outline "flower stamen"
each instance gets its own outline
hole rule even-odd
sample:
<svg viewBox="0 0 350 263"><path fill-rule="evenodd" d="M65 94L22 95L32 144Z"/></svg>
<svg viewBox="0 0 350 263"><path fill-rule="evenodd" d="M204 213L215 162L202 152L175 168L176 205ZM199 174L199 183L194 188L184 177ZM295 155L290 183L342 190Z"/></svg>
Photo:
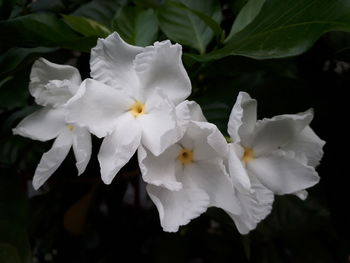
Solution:
<svg viewBox="0 0 350 263"><path fill-rule="evenodd" d="M69 131L73 131L75 129L74 125L69 124L68 126L67 124L67 128Z"/></svg>
<svg viewBox="0 0 350 263"><path fill-rule="evenodd" d="M145 106L142 102L138 101L134 101L136 102L131 106L129 110L130 112L135 118L139 116L144 114L145 112Z"/></svg>
<svg viewBox="0 0 350 263"><path fill-rule="evenodd" d="M184 165L186 165L192 163L193 161L194 156L193 155L193 151L189 149L185 148L183 148L180 152L178 156L178 160Z"/></svg>
<svg viewBox="0 0 350 263"><path fill-rule="evenodd" d="M245 148L245 149L242 160L247 164L248 163L252 160L254 159L254 153L253 149L249 148Z"/></svg>

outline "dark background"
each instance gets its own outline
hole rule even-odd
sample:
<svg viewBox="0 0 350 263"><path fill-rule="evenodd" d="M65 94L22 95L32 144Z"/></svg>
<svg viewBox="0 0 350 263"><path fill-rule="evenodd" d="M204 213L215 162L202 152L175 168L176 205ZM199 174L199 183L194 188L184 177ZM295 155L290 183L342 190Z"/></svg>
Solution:
<svg viewBox="0 0 350 263"><path fill-rule="evenodd" d="M190 98L200 103L208 120L214 123L225 133L229 113L239 91L246 91L258 101L258 114L260 118L287 113L297 113L313 107L315 116L311 126L319 136L327 142L324 148L325 153L318 170L321 179L320 183L311 189L307 201L302 201L293 196L277 196L272 213L248 235L240 235L229 217L220 209L212 208L173 235L161 230L156 208L148 198L141 180L135 157L116 177L111 185L107 186L101 182L96 155L101 141L93 137L93 155L85 173L78 178L72 153L42 188L36 193L31 187L31 179L42 154L51 147L52 142L42 143L12 135L11 130L24 117L38 108L27 90L31 65L40 55L56 63L76 65L84 78L89 77L89 54L55 46L51 46L32 52L12 68L12 63L20 56L18 49L9 61L5 55L12 47L11 40L16 40L16 34L6 36L10 41L0 43L0 68L0 164L0 263L33 262L95 263L124 262L266 262L317 263L350 262L349 200L348 143L349 139L348 120L348 89L350 85L350 33L332 32L324 35L305 53L291 58L257 60L233 55L211 62L195 62L185 54L184 61L193 85L193 92ZM15 6L6 6L6 0L0 7L2 20L10 19L8 14L18 8L19 15L47 11L57 14L70 14L89 1L59 1L63 6L55 5L56 0L43 7L24 1ZM228 31L235 17L245 1L219 1L223 13L222 28ZM192 53L193 49L184 45L184 53ZM158 41L167 37L160 31L157 36ZM215 48L211 41L208 48ZM91 9L98 13L100 9Z"/></svg>

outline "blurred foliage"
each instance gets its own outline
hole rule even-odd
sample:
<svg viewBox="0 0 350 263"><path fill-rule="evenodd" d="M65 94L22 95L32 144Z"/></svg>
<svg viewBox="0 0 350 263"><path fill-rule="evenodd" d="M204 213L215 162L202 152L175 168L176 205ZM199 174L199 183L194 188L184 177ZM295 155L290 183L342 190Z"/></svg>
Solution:
<svg viewBox="0 0 350 263"><path fill-rule="evenodd" d="M350 249L348 203L349 178L346 169L347 115L347 90L350 86L350 35L344 31L350 31L350 2L346 0L178 0L174 1L158 0L0 0L0 249L0 262L9 263L46 262L97 262L101 263L133 261L152 262L261 262L324 263L349 262ZM31 177L42 154L50 147L50 143L40 143L12 135L11 129L24 117L37 109L28 93L29 72L33 61L42 55L54 63L69 64L78 67L83 77L89 77L89 50L96 45L97 37L104 37L115 30L130 44L145 46L157 40L169 39L183 45L183 60L192 81L193 91L191 98L200 103L208 120L214 123L225 133L229 114L238 92L242 90L249 92L259 103L258 113L260 117L270 117L277 114L301 112L311 107L315 109L315 118L311 127L327 142L324 159L318 169L322 181L310 191L309 198L303 202L292 196L277 197L272 214L247 236L239 235L233 223L223 211L213 208L175 234L162 233L155 207L147 197L134 159L125 167L109 187L101 183L96 155L100 141L94 137L94 153L87 170L81 177L77 178L73 159L70 155L41 190L36 193L31 187Z"/></svg>

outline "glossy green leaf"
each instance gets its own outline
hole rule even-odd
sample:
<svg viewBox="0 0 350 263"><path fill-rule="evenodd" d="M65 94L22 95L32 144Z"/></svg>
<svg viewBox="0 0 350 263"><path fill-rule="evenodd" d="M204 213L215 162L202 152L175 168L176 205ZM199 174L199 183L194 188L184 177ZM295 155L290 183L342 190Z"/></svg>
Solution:
<svg viewBox="0 0 350 263"><path fill-rule="evenodd" d="M171 5L190 12L197 16L211 28L215 35L220 36L223 34L223 31L218 23L208 15L206 13L200 12L194 9L190 8L185 5L181 3L175 2L171 2Z"/></svg>
<svg viewBox="0 0 350 263"><path fill-rule="evenodd" d="M331 31L350 31L350 1L338 0L287 0L283 1L277 0L266 0L259 14L246 27L229 38L225 46L204 56L192 56L199 60L206 61L221 58L230 55L242 55L258 59L277 58L295 56L307 51L319 37L325 33Z"/></svg>
<svg viewBox="0 0 350 263"><path fill-rule="evenodd" d="M158 18L161 30L163 31L168 38L183 45L189 46L197 50L202 54L205 53L207 46L214 36L214 32L208 24L202 20L203 16L209 16L218 23L220 22L222 17L219 2L210 0L206 1L198 0L179 0L175 2L181 3L191 9L196 10L198 13L194 14L193 11L186 10L171 2L168 2L161 6L158 11ZM201 19L197 14L202 12L204 14Z"/></svg>
<svg viewBox="0 0 350 263"><path fill-rule="evenodd" d="M138 8L127 6L120 9L116 15L113 20L113 29L119 33L124 40L133 45L142 46L146 46L152 44L156 39L158 31L158 23L156 15L153 9L143 10L139 10Z"/></svg>
<svg viewBox="0 0 350 263"><path fill-rule="evenodd" d="M74 16L62 15L64 19L65 22L75 31L87 37L92 36L100 37L104 38L108 36L111 32L111 30L97 22L91 19L83 17L78 16Z"/></svg>
<svg viewBox="0 0 350 263"><path fill-rule="evenodd" d="M42 54L52 52L56 50L57 49L51 48L42 47L32 48L24 48L15 47L11 48L5 53L0 56L0 76L4 74L6 74L14 70L18 67L28 58L32 57L36 57Z"/></svg>
<svg viewBox="0 0 350 263"><path fill-rule="evenodd" d="M265 2L265 0L250 0L241 10L235 20L230 33L227 38L228 39L229 39L235 34L245 28L248 24L252 22L259 13L260 12L262 7Z"/></svg>
<svg viewBox="0 0 350 263"><path fill-rule="evenodd" d="M23 16L6 21L0 22L0 28L2 33L0 37L0 41L2 41L8 45L12 45L24 47L46 46L67 48L75 50L89 52L92 46L96 45L96 37L81 37L66 24L55 15L47 13L34 13L29 15Z"/></svg>
<svg viewBox="0 0 350 263"><path fill-rule="evenodd" d="M104 25L109 27L113 18L115 14L124 3L126 1L120 0L94 0L92 1L87 3L81 6L70 15L79 16L81 16L89 18L99 22Z"/></svg>

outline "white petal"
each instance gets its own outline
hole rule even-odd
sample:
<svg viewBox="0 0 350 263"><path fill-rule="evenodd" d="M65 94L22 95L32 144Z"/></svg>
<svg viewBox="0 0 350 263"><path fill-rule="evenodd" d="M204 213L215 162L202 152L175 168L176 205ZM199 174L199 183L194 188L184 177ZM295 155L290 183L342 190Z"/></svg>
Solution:
<svg viewBox="0 0 350 263"><path fill-rule="evenodd" d="M164 231L171 232L175 232L179 230L179 226L188 224L191 220L199 216L207 210L209 203L209 197L203 190L199 189L182 189L178 191L171 191L165 188L151 185L147 185L147 191L151 199L155 204L158 210L160 219L161 225Z"/></svg>
<svg viewBox="0 0 350 263"><path fill-rule="evenodd" d="M142 144L155 155L158 155L171 145L175 143L178 138L178 133L175 108L168 100L159 94L154 96L146 102L146 113L138 117L137 119L140 123L142 127Z"/></svg>
<svg viewBox="0 0 350 263"><path fill-rule="evenodd" d="M323 146L325 145L325 141L321 140L314 132L309 126L303 129L301 133L295 137L296 138L281 149L288 151L294 151L296 155L305 155L307 160L308 165L315 167L318 165L323 155Z"/></svg>
<svg viewBox="0 0 350 263"><path fill-rule="evenodd" d="M215 158L220 157L226 158L228 155L228 146L226 141L224 137L215 125L207 122L198 122L192 121L189 125L186 133L181 141L181 143L185 146L193 149L194 159L198 161L202 160L206 160ZM188 147L188 143L184 141L186 140L188 141L192 140L193 147Z"/></svg>
<svg viewBox="0 0 350 263"><path fill-rule="evenodd" d="M257 108L257 104L256 100L251 98L248 94L244 92L240 92L237 97L236 103L233 107L229 118L228 127L228 132L231 137L235 143L240 143L244 145L249 143L250 138L255 126L257 118L256 114Z"/></svg>
<svg viewBox="0 0 350 263"><path fill-rule="evenodd" d="M225 170L225 168L221 159L212 159L214 160L195 162L185 166L182 180L184 188L195 188L202 189L209 195L210 201L210 206L213 206L221 208L230 213L239 214L241 210L239 202L236 197L234 188L231 183Z"/></svg>
<svg viewBox="0 0 350 263"><path fill-rule="evenodd" d="M134 101L121 91L116 90L97 81L91 79L87 79L82 83L81 87L76 95L68 104L68 108L67 121L74 123L82 127L87 127L90 132L101 138L112 132L116 126L118 118L127 111L134 102Z"/></svg>
<svg viewBox="0 0 350 263"><path fill-rule="evenodd" d="M54 142L53 146L48 152L44 153L41 159L39 164L36 169L33 179L33 185L34 189L38 190L46 181L58 168L61 164L67 155L71 147L73 140L73 135L68 129L64 129L58 136Z"/></svg>
<svg viewBox="0 0 350 263"><path fill-rule="evenodd" d="M191 120L199 122L207 122L207 119L205 117L199 104L194 101L187 101L187 105L190 111L191 119Z"/></svg>
<svg viewBox="0 0 350 263"><path fill-rule="evenodd" d="M66 113L64 109L59 109L43 108L31 114L22 120L13 131L14 134L20 135L34 140L45 141L50 140L58 136L61 131L66 125L64 118Z"/></svg>
<svg viewBox="0 0 350 263"><path fill-rule="evenodd" d="M275 152L270 155L253 159L247 165L247 169L255 175L263 185L272 191L276 194L287 194L296 192L310 187L319 182L319 176L313 167L304 165L296 160L289 157L278 152Z"/></svg>
<svg viewBox="0 0 350 263"><path fill-rule="evenodd" d="M246 234L250 231L256 228L257 224L267 216L271 212L274 199L274 194L260 183L256 180L252 180L252 191L241 191L237 192L237 197L240 201L242 209L241 214L235 214L229 213L235 223L238 230L241 234Z"/></svg>
<svg viewBox="0 0 350 263"><path fill-rule="evenodd" d="M145 149L141 146L139 147L138 152L138 158L139 164L142 174L143 180L148 183L157 186L162 186L172 191L179 191L182 187L182 183L177 180L176 175L176 165L179 165L176 160L181 149L180 145L174 144L176 145L171 146L160 155L156 157L151 153Z"/></svg>
<svg viewBox="0 0 350 263"><path fill-rule="evenodd" d="M177 128L178 132L176 141L180 140L182 138L186 131L189 123L191 119L191 115L190 110L188 106L188 102L187 100L177 105L175 109L176 117Z"/></svg>
<svg viewBox="0 0 350 263"><path fill-rule="evenodd" d="M87 129L85 128L76 127L74 128L73 149L76 160L76 166L78 170L78 175L82 174L84 172L89 161L91 156L92 147L91 140L91 136Z"/></svg>
<svg viewBox="0 0 350 263"><path fill-rule="evenodd" d="M158 88L162 90L169 98L172 102L176 105L186 99L191 94L191 85L190 80L183 66L181 58L182 54L182 47L178 44L173 45L168 41L158 42L154 43L154 46L149 46L145 48L143 52L137 55L134 62L134 66L145 94L151 94Z"/></svg>
<svg viewBox="0 0 350 263"><path fill-rule="evenodd" d="M145 49L143 48L130 45L122 40L118 33L114 32L105 39L99 39L97 43L96 47L92 48L91 53L90 68L91 66L91 76L95 79L104 83L114 88L123 90L130 95L137 95L139 91L139 81L133 66L134 57Z"/></svg>
<svg viewBox="0 0 350 263"><path fill-rule="evenodd" d="M123 116L118 119L118 123L116 128L113 133L105 137L102 143L98 156L99 164L100 162L102 180L103 180L105 184L110 184L115 176L119 171L130 159L133 156L140 144L141 136L141 129L139 125L133 116L126 112Z"/></svg>
<svg viewBox="0 0 350 263"><path fill-rule="evenodd" d="M52 63L43 58L39 58L33 65L30 77L29 91L34 98L37 104L45 106L49 105L52 106L56 106L64 104L75 92L78 88L81 82L80 72L75 68L71 66L67 65L61 65Z"/></svg>
<svg viewBox="0 0 350 263"><path fill-rule="evenodd" d="M253 137L251 145L245 145L254 149L255 156L258 156L269 153L277 149L286 145L295 139L305 127L309 125L313 117L313 114L310 110L300 114L295 114L275 116L274 118L270 119L264 119L258 122L255 130L254 131Z"/></svg>
<svg viewBox="0 0 350 263"><path fill-rule="evenodd" d="M308 196L308 192L306 190L302 190L294 193L292 193L302 200L306 200Z"/></svg>
<svg viewBox="0 0 350 263"><path fill-rule="evenodd" d="M249 177L247 172L240 159L237 154L238 149L239 145L230 143L232 144L229 144L229 155L228 160L229 174L233 185L240 191L250 191L251 187L251 185Z"/></svg>

